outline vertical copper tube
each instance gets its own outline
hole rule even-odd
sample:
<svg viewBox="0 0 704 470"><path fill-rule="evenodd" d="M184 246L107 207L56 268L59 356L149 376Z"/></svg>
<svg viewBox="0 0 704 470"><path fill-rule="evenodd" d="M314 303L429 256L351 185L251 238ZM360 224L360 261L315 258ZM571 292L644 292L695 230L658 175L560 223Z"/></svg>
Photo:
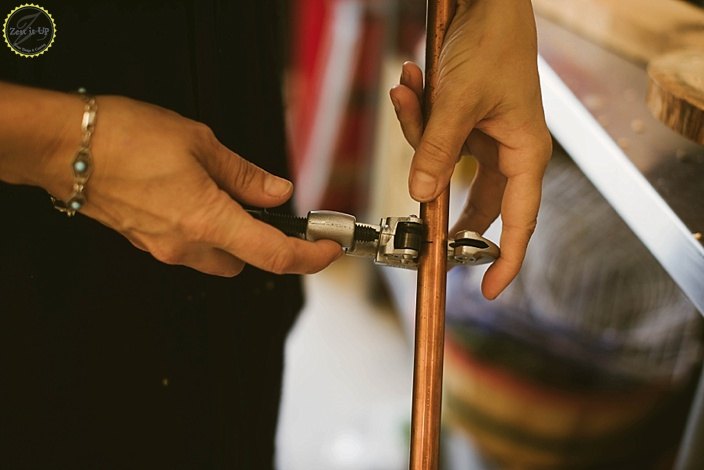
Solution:
<svg viewBox="0 0 704 470"><path fill-rule="evenodd" d="M433 202L421 204L420 216L427 226L427 240L420 255L417 285L415 345L411 435L410 470L438 470L439 460L443 359L447 263L447 243L449 196L449 187ZM454 0L427 0L427 31L424 109L426 121L432 108L438 77L438 62L447 27L454 13Z"/></svg>

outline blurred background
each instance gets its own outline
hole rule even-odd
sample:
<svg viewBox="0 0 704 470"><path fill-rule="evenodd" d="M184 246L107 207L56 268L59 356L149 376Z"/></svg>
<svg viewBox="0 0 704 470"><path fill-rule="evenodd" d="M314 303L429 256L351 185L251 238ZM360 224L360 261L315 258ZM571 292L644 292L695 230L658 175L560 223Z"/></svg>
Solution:
<svg viewBox="0 0 704 470"><path fill-rule="evenodd" d="M484 268L453 269L449 274L443 408L442 466L445 470L512 468L672 468L680 451L701 367L704 296L704 143L662 123L650 110L648 63L680 50L697 51L704 62L704 11L699 0L534 0L539 36L541 77L547 120L555 141L555 152L545 179L541 215L521 274L498 300L487 303L478 291ZM403 138L388 97L405 60L423 61L425 2L414 0L292 0L288 1L288 60L285 84L291 163L296 179L296 207L300 215L319 208L354 213L360 222L377 223L382 217L418 214L419 206L408 197L406 180L412 151ZM349 258L305 280L307 304L289 338L277 448L277 467L282 470L390 470L408 468L416 273L372 266L367 260ZM451 217L460 211L476 167L469 156L460 163L453 179ZM499 241L500 219L488 231L486 237Z"/></svg>

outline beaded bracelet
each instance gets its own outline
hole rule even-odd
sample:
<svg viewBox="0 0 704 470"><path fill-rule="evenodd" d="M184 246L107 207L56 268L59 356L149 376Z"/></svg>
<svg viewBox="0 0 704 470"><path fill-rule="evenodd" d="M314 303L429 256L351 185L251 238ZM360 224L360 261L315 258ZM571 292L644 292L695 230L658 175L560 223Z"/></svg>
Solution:
<svg viewBox="0 0 704 470"><path fill-rule="evenodd" d="M72 194L66 202L57 199L52 196L51 198L54 208L70 217L71 217L86 204L85 186L92 172L92 157L90 147L91 139L94 132L97 110L97 105L95 97L87 94L85 88L79 88L78 92L84 100L84 109L81 128L82 132L82 140L79 148L72 163L72 168L74 175L74 180Z"/></svg>

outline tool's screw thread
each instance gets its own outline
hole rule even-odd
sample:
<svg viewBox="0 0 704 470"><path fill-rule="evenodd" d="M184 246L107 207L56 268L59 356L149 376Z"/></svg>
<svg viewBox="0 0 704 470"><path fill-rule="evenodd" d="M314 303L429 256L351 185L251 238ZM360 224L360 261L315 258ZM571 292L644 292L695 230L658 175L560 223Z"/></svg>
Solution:
<svg viewBox="0 0 704 470"><path fill-rule="evenodd" d="M373 227L361 224L356 224L355 227L354 237L356 241L367 242L372 242L378 239L379 236L377 231Z"/></svg>
<svg viewBox="0 0 704 470"><path fill-rule="evenodd" d="M307 225L307 218L287 214L277 213L273 213L266 211L249 211L254 217L275 227L284 233L289 236L295 236L301 238L305 236Z"/></svg>

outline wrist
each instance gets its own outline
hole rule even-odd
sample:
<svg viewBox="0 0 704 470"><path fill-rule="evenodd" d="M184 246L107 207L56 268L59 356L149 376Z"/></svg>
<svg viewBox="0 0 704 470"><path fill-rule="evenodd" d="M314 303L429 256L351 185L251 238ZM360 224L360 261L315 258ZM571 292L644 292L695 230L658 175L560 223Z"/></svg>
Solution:
<svg viewBox="0 0 704 470"><path fill-rule="evenodd" d="M61 199L69 197L71 193L72 179L71 163L81 141L81 117L83 109L82 99L75 95L0 83L0 107L4 111L0 119L0 180L15 184L38 186Z"/></svg>
<svg viewBox="0 0 704 470"><path fill-rule="evenodd" d="M85 187L91 175L93 169L91 145L92 138L95 128L95 124L97 112L97 105L95 97L87 94L85 89L81 88L79 92L84 102L84 108L81 123L81 141L79 149L76 153L71 165L73 176L73 182L71 196L67 199L58 199L53 196L51 198L54 208L70 216L72 216L86 204Z"/></svg>

